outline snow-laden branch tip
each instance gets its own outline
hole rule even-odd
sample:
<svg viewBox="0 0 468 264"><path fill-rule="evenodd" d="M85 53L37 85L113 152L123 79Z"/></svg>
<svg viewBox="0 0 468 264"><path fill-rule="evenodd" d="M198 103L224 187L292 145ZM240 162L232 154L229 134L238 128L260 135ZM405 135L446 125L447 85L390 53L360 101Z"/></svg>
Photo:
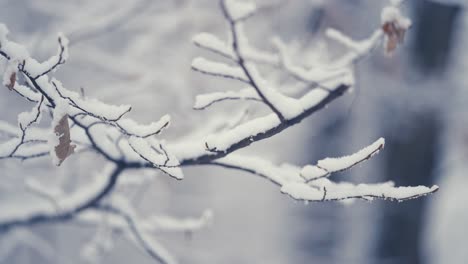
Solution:
<svg viewBox="0 0 468 264"><path fill-rule="evenodd" d="M368 159L379 152L382 149L384 142L382 138L372 144L353 154L339 158L329 158L321 160L317 163L325 167L315 166L306 166L302 168L288 164L284 164L279 166L258 157L250 157L235 155L234 154L212 162L210 164L227 168L244 171L261 177L267 179L280 187L281 192L288 195L294 199L299 200L320 202L325 201L335 201L353 199L361 199L365 200L380 199L402 201L416 198L430 194L438 190L438 186L428 187L423 186L409 187L395 187L393 183L373 184L356 184L345 182L334 182L329 179L323 177L329 177L332 173L347 169Z"/></svg>
<svg viewBox="0 0 468 264"><path fill-rule="evenodd" d="M232 48L227 45L224 41L220 39L216 36L210 33L203 32L198 34L194 36L192 40L195 45L199 47L228 58L232 60L235 56L234 51L233 53Z"/></svg>
<svg viewBox="0 0 468 264"><path fill-rule="evenodd" d="M68 60L69 54L68 50L69 40L65 37L63 33L58 33L58 42L59 46L57 55L52 56L46 61L40 64L40 66L35 67L34 71L28 69L29 73L34 76L34 79L37 79L47 74L56 70L58 66L64 64Z"/></svg>
<svg viewBox="0 0 468 264"><path fill-rule="evenodd" d="M369 159L375 155L384 148L385 141L382 137L379 140L355 153L350 155L338 158L328 158L318 161L316 165L308 165L303 168L301 172L301 176L307 181L310 181L329 176L333 173L343 171L348 169L364 161Z"/></svg>
<svg viewBox="0 0 468 264"><path fill-rule="evenodd" d="M282 186L281 192L286 194L297 200L318 202L325 201L337 201L351 199L359 199L370 200L379 199L397 201L403 201L418 198L435 192L440 188L437 186L428 187L424 186L404 187L394 187L394 184L390 182L381 184L360 184L356 185L351 183L344 183L346 182L336 183L332 182L326 179L323 179L312 186L300 183L292 183Z"/></svg>
<svg viewBox="0 0 468 264"><path fill-rule="evenodd" d="M124 132L131 136L145 138L159 134L166 128L170 125L170 116L165 114L159 121L151 123L147 125L142 125L131 119L122 119L118 120L117 124Z"/></svg>

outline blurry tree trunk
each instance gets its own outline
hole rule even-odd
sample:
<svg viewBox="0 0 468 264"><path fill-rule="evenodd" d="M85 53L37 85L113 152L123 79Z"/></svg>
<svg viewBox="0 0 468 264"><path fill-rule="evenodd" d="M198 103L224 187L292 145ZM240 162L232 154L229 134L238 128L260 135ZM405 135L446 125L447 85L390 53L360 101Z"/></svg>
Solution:
<svg viewBox="0 0 468 264"><path fill-rule="evenodd" d="M440 128L440 123L437 118L437 114L425 113L420 115L410 117L415 125L405 131L405 135L392 138L391 136L386 138L391 142L386 149L387 154L384 167L387 179L403 185L426 185L431 186L434 182L434 175L435 161L437 157L437 151ZM424 228L424 216L428 199L419 199L397 204L385 203L381 217L382 224L379 236L377 248L377 260L389 260L388 263L409 264L416 264L423 263L420 253L420 246L421 233Z"/></svg>
<svg viewBox="0 0 468 264"><path fill-rule="evenodd" d="M425 185L429 186L435 183L435 162L438 156L438 143L441 130L440 114L435 111L427 111L416 114L405 115L404 123L412 124L403 131L385 136L391 144L386 148L385 173L386 179L393 181L398 185ZM414 264L424 263L424 259L421 253L421 234L425 225L425 214L429 199L418 199L399 204L385 203L382 213L382 225L377 239L376 252L376 258L383 263ZM459 7L451 5L436 3L425 0L415 2L415 16L416 23L414 31L415 36L412 53L413 59L418 68L425 76L438 75L444 71L451 45L452 36Z"/></svg>

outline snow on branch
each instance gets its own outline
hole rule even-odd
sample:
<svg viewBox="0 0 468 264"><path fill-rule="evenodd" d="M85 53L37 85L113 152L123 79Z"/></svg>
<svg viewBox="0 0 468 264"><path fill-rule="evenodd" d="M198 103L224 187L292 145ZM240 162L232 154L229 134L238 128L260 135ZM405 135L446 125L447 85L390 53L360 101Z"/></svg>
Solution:
<svg viewBox="0 0 468 264"><path fill-rule="evenodd" d="M372 144L353 154L346 156L338 158L328 158L318 161L316 166L309 165L305 166L301 171L301 175L305 180L310 181L329 176L333 173L343 171L348 169L364 161L369 159L375 155L381 150L382 150L386 141L382 138L381 138Z"/></svg>
<svg viewBox="0 0 468 264"><path fill-rule="evenodd" d="M398 201L403 201L418 198L436 192L439 187L437 186L427 187L423 186L409 187L394 187L393 183L375 184L360 184L356 185L351 183L334 183L330 181L324 181L319 184L313 185L314 186L298 183L293 183L285 185L281 188L281 192L286 194L297 200L320 202L327 201L337 201L349 199L358 199L371 200L378 199Z"/></svg>
<svg viewBox="0 0 468 264"><path fill-rule="evenodd" d="M33 156L40 155L44 150L44 141L40 139L34 139L34 135L30 136L29 134L35 131L29 128L36 123L40 122L42 110L43 110L44 97L41 97L40 101L34 107L30 112L23 112L18 115L18 120L19 132L13 126L3 122L2 129L11 135L12 139L0 144L0 159L15 158L25 159L29 156Z"/></svg>
<svg viewBox="0 0 468 264"><path fill-rule="evenodd" d="M248 88L237 91L218 92L200 95L197 95L195 99L195 103L193 107L196 110L203 110L216 103L228 100L249 100L253 101L262 102L257 93L253 89Z"/></svg>
<svg viewBox="0 0 468 264"><path fill-rule="evenodd" d="M57 55L53 56L46 61L44 62L32 72L29 70L30 73L34 75L34 79L37 79L44 75L48 74L48 73L53 71L60 65L64 64L68 58L69 56L68 52L68 48L69 40L62 34L64 33L59 33L58 38L58 42L59 46Z"/></svg>
<svg viewBox="0 0 468 264"><path fill-rule="evenodd" d="M160 133L169 126L170 120L170 116L165 114L159 121L151 123L147 125L142 125L138 123L131 119L120 119L116 124L128 135L138 137L145 138L156 135Z"/></svg>
<svg viewBox="0 0 468 264"><path fill-rule="evenodd" d="M351 155L340 158L329 158L319 161L317 166L306 166L302 168L289 164L285 164L278 166L270 162L257 157L250 157L235 155L231 155L221 159L211 162L210 164L227 168L239 170L254 174L263 178L267 179L280 187L281 192L286 194L294 199L299 200L320 202L325 201L335 201L351 199L361 199L365 200L380 199L402 201L416 198L430 194L438 190L438 186L428 187L423 186L409 187L394 187L394 183L372 184L356 184L345 182L337 183L323 177L329 177L332 173L341 171L352 167L370 158L382 149L384 143L383 139L380 139L369 146Z"/></svg>
<svg viewBox="0 0 468 264"><path fill-rule="evenodd" d="M142 159L151 164L165 173L174 178L180 180L184 177L181 169L179 161L172 155L168 154L162 143L156 142L151 142L146 139L135 137L129 137L129 143L131 147Z"/></svg>
<svg viewBox="0 0 468 264"><path fill-rule="evenodd" d="M354 82L351 66L368 54L385 38L387 51L393 51L402 41L410 23L398 10L399 0L383 10L381 25L369 38L358 42L335 30L328 30L327 35L347 48L348 52L336 60L309 68L293 61L287 44L277 38L273 42L274 52L258 49L251 45L244 30L245 23L259 10L252 0L222 0L221 10L228 24L230 40L224 41L209 33L201 33L193 38L195 45L228 59L228 63L218 62L202 58L194 58L191 69L208 75L238 80L244 84L241 90L223 91L196 96L194 108L200 110L227 100L241 100L261 102L269 113L251 118L245 111L239 116L222 118L223 126L206 125L211 132L179 138L168 144L158 136L169 126L170 116L165 115L155 122L143 125L125 115L133 109L128 105L110 105L65 88L60 81L50 77L59 66L65 63L68 57L68 40L60 34L58 53L41 64L32 58L24 47L7 39L8 29L0 23L0 54L7 62L2 82L5 87L35 105L31 111L19 114L17 126L0 120L0 134L8 139L0 144L0 159L28 159L51 155L55 164L59 165L73 153L78 154L79 150L91 150L108 164L103 172L91 178L90 182L69 193L55 187L46 186L27 178L24 183L24 189L45 201L0 217L0 234L22 227L45 223L73 220L95 223L104 216L110 217L109 228L131 234L133 241L157 261L174 264L175 259L150 233L158 231L177 231L190 232L206 226L212 219L211 211L204 213L202 217L183 220L160 216L140 217L128 201L119 196L118 179L126 170L155 169L181 181L184 177L182 167L210 165L247 172L266 179L278 186L280 191L296 200L315 201L333 201L349 199L381 199L401 201L420 197L438 191L438 186L395 187L393 183L371 184L358 184L331 181L333 173L349 169L377 154L384 146L383 138L353 154L338 158L327 158L303 167L288 164L276 165L264 159L239 155L233 152L247 147L253 143L272 137L299 123L349 91ZM261 65L271 66L272 71L290 76L293 82L309 87L307 91L295 97L285 94L286 88L265 78ZM44 110L52 114L51 123L38 128ZM143 185L146 180L132 179L134 183Z"/></svg>
<svg viewBox="0 0 468 264"><path fill-rule="evenodd" d="M410 19L406 17L400 12L399 7L404 1L393 1L391 5L383 8L381 14L381 27L373 32L368 38L360 41L353 40L352 38L335 29L328 29L326 32L327 37L336 41L349 49L350 53L346 55L339 61L339 65L352 64L359 60L366 55L380 43L383 38L385 41L385 52L387 55L391 55L399 45L404 42L406 31L410 28L412 23Z"/></svg>
<svg viewBox="0 0 468 264"><path fill-rule="evenodd" d="M53 79L51 82L60 98L67 100L71 106L90 116L95 117L101 120L109 122L114 122L119 120L126 114L132 110L131 106L127 105L122 105L118 106L106 104L96 99L83 98L79 93L68 90L64 88L60 81Z"/></svg>
<svg viewBox="0 0 468 264"><path fill-rule="evenodd" d="M199 72L210 75L215 76L234 79L244 82L249 82L249 81L242 69L238 67L228 65L224 63L210 61L210 60L200 57L193 59L192 65L192 69Z"/></svg>
<svg viewBox="0 0 468 264"><path fill-rule="evenodd" d="M240 148L245 147L258 140L270 137L299 122L306 117L322 108L329 102L343 94L353 84L348 69L340 70L341 76L335 74L333 79L327 79L327 84L330 88L311 91L299 99L289 97L281 93L278 88L274 87L262 77L255 64L245 60L244 55L245 51L250 54L255 53L248 43L247 38L243 30L243 21L232 17L232 8L235 8L235 2L229 1L222 1L222 8L226 19L229 23L232 37L232 47L227 47L222 41L207 33L197 36L194 40L197 45L213 50L217 53L226 56L231 56L238 65L236 69L237 74L229 73L224 73L225 76L241 76L241 71L244 72L241 79L251 85L252 93L245 89L240 91L236 94L229 92L225 94L219 93L206 96L198 97L195 105L197 109L203 109L212 104L224 100L245 98L247 93L251 95L254 91L257 96L247 98L261 101L270 108L274 115L269 115L252 120L238 126L230 131L226 131L220 134L209 136L205 143L206 149L212 154L204 154L199 160L222 157ZM293 67L291 62L286 57L282 49L280 53L287 70L301 76L302 81L317 84L315 80L311 80L308 72L301 72L299 67ZM198 58L193 61L196 66L207 60ZM217 76L223 75L217 72Z"/></svg>
<svg viewBox="0 0 468 264"><path fill-rule="evenodd" d="M202 32L204 33L200 33L193 37L192 42L197 46L218 54L222 56L226 57L230 59L233 59L235 55L233 52L231 47L214 35L210 33Z"/></svg>

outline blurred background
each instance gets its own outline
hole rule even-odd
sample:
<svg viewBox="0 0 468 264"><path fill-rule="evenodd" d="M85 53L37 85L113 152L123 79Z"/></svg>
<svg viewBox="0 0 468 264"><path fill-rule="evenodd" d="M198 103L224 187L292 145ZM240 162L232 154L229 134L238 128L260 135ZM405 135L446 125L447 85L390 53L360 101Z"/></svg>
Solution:
<svg viewBox="0 0 468 264"><path fill-rule="evenodd" d="M308 120L278 136L253 145L242 152L259 155L278 163L308 164L327 156L339 156L359 149L381 136L387 139L386 148L378 157L351 171L335 175L335 180L371 183L392 180L398 185L440 185L440 191L432 196L400 203L384 201L344 203L299 203L281 194L276 186L252 175L215 168L190 168L185 171L186 178L179 183L153 172L155 180L143 189L125 190L138 201L140 212L168 214L182 217L197 216L206 208L211 208L215 215L214 224L193 234L162 233L157 237L183 263L385 263L412 264L467 263L468 209L468 179L465 173L468 162L468 54L468 17L466 0L415 0L406 2L403 9L413 22L404 45L390 58L380 48L355 67L357 83L352 94L348 94ZM201 112L192 110L195 95L202 92L220 91L239 88L237 83L203 76L190 70L191 59L199 55L208 55L191 45L191 38L201 31L211 32L224 37L227 33L217 0L100 0L0 0L0 23L5 23L10 31L10 38L26 45L34 57L43 60L56 52L56 32L64 32L70 40L70 61L55 74L68 89L79 91L82 87L87 96L95 96L103 101L134 106L133 117L142 122L154 121L167 112L173 117L172 127L163 135L170 139L183 136L186 131L201 130L211 118L233 113L249 104L229 103ZM332 59L343 52L343 47L324 38L324 30L332 26L357 39L365 38L380 25L380 9L389 2L382 0L285 0L280 6L267 9L249 22L248 32L252 42L261 47L270 47L268 40L277 34L293 45L297 56L306 65ZM24 243L16 243L10 238L0 237L0 263L17 264L40 264L89 263L82 253L83 244L92 239L95 229L65 224L36 226L31 230L51 246L47 249L29 246L28 237L19 238ZM42 181L71 188L102 166L93 154L74 155L60 168L54 168L46 158L24 162L0 161L0 209L26 202L34 202L34 198L22 194L21 181L32 175ZM121 237L115 235L113 249L102 253L97 263L154 263L143 252ZM17 114L31 107L6 89L0 89L0 118L15 123ZM258 111L254 106L249 111Z"/></svg>

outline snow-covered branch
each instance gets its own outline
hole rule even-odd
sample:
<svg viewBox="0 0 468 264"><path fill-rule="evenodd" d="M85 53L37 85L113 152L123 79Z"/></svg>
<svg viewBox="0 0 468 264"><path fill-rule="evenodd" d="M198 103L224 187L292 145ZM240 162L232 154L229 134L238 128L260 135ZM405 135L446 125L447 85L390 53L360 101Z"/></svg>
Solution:
<svg viewBox="0 0 468 264"><path fill-rule="evenodd" d="M178 180L184 179L183 166L217 166L247 172L264 178L279 186L279 191L297 200L314 201L332 201L350 199L381 199L401 201L420 197L437 191L438 187L395 187L393 183L373 184L356 184L345 182L334 182L329 178L336 172L346 170L369 159L383 149L385 140L381 139L353 154L338 158L327 158L303 167L287 164L279 166L261 158L241 156L234 152L247 147L254 143L274 136L299 123L351 90L354 80L352 65L367 55L385 38L387 52L392 52L402 41L410 23L399 11L396 5L383 9L381 24L368 39L356 41L335 30L327 30L327 36L345 46L348 52L336 60L312 67L295 62L287 44L278 38L274 38L271 51L254 48L243 28L258 11L254 2L249 0L221 0L221 10L228 25L229 41L225 41L209 33L198 34L193 40L196 45L222 57L228 62L219 62L200 57L193 60L192 69L207 75L237 80L243 85L240 90L215 92L196 96L194 109L203 110L216 103L241 100L261 102L269 113L253 118L244 112L237 118L226 118L223 129L195 138L188 136L168 142L159 138L170 123L170 115L165 115L150 124L141 124L127 115L133 108L129 105L111 105L68 89L58 80L50 76L68 60L68 40L60 33L58 53L42 63L32 58L24 47L8 39L6 27L0 23L0 54L7 62L2 85L34 105L31 111L19 114L17 126L0 120L0 132L8 139L0 145L0 159L27 159L49 156L57 167L83 150L91 150L110 165L88 184L78 187L72 194L26 179L24 189L43 199L45 203L0 217L0 235L15 228L71 220L94 224L106 214L110 229L130 234L133 240L153 258L164 263L174 263L175 259L150 233L158 231L174 231L191 232L207 225L212 217L210 212L197 219L178 220L171 217L140 217L128 201L118 198L119 177L128 170L156 169ZM308 90L299 96L293 97L286 93L287 88L265 77L262 66L269 66L273 71L291 76L295 83L308 86ZM51 112L51 120L41 117L44 112ZM45 126L37 125L47 122Z"/></svg>
<svg viewBox="0 0 468 264"><path fill-rule="evenodd" d="M290 164L275 165L269 161L256 157L249 157L237 155L233 155L211 162L210 164L223 167L247 172L261 177L267 179L280 187L282 193L286 194L297 200L313 201L317 202L342 200L351 199L362 199L366 200L379 199L402 201L417 198L438 191L438 186L428 187L421 186L413 187L394 187L394 184L390 182L381 184L354 184L346 182L334 182L326 178L331 176L334 173L348 169L360 163L369 159L379 152L384 147L384 139L379 139L374 143L351 155L338 158L328 158L318 161L316 165L307 165L301 168Z"/></svg>

